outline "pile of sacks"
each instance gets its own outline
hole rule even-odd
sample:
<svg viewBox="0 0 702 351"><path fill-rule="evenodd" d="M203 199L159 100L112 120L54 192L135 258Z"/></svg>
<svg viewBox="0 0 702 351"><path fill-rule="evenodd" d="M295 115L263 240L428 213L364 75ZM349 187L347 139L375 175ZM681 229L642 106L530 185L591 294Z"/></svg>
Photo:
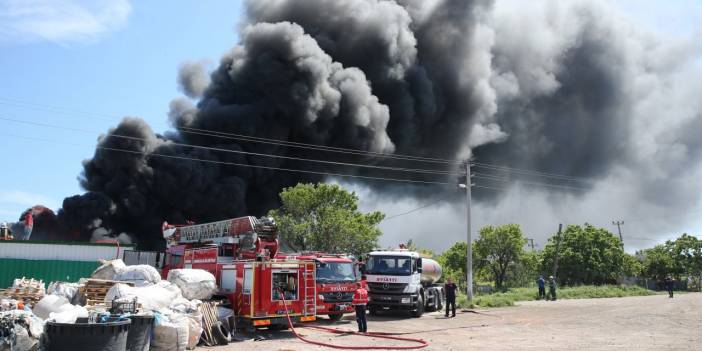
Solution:
<svg viewBox="0 0 702 351"><path fill-rule="evenodd" d="M107 293L105 297L106 304L117 302L129 302L136 299L143 309L155 315L155 325L151 343L151 350L182 350L195 348L200 339L203 329L202 315L198 311L197 307L202 299L209 299L217 290L215 277L207 271L195 269L188 269L170 270L167 280L162 280L155 268L147 265L127 266L120 260L106 261L93 273L92 278L130 282L134 283L134 286L119 283L114 285Z"/></svg>

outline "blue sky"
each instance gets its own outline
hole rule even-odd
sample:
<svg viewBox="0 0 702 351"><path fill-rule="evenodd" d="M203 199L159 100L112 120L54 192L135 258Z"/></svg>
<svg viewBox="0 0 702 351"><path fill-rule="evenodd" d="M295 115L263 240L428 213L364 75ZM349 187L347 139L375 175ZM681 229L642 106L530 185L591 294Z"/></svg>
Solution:
<svg viewBox="0 0 702 351"><path fill-rule="evenodd" d="M146 120L157 133L168 129L167 116L169 102L180 94L176 82L178 66L188 60L210 60L214 65L222 54L237 43L236 25L242 14L241 1L221 0L200 1L52 0L0 0L0 161L4 170L0 174L0 220L15 220L24 209L35 204L43 204L55 210L59 208L64 197L81 193L77 178L82 170L81 162L92 156L97 136L116 124L122 116L138 116ZM653 31L672 36L701 35L702 0L681 0L673 2L646 0L616 0L618 4L632 21ZM2 118L26 120L92 131L88 133L68 131L13 123Z"/></svg>
<svg viewBox="0 0 702 351"><path fill-rule="evenodd" d="M65 196L82 192L76 179L82 170L81 161L92 156L97 136L116 124L125 115L143 117L156 132L168 129L167 114L169 102L180 94L175 79L179 64L187 60L209 59L215 64L219 57L237 42L236 25L242 10L240 1L189 1L167 2L146 1L134 2L113 1L102 3L98 1L0 1L0 118L19 119L95 131L91 134L26 125L0 120L0 158L3 170L0 174L0 220L15 220L24 209L40 202L56 210ZM75 145L66 145L24 138L61 141ZM66 113L55 106L91 114ZM36 22L51 23L51 28L41 28ZM69 8L75 14L66 14Z"/></svg>

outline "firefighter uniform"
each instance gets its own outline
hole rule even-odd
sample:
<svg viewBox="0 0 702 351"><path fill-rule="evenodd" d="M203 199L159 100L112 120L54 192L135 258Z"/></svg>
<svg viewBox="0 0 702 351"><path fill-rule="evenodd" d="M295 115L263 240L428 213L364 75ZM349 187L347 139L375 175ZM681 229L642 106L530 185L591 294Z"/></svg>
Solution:
<svg viewBox="0 0 702 351"><path fill-rule="evenodd" d="M366 311L366 306L368 302L368 293L366 289L359 283L353 297L353 305L355 306L356 318L358 325L358 332L367 332Z"/></svg>

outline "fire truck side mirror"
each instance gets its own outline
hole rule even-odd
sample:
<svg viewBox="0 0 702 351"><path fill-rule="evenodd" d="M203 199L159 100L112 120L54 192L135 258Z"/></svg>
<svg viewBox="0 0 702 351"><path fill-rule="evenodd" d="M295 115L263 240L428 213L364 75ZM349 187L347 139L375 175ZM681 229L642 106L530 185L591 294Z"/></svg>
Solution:
<svg viewBox="0 0 702 351"><path fill-rule="evenodd" d="M366 267L364 263L359 263L359 270L361 273L365 273Z"/></svg>
<svg viewBox="0 0 702 351"><path fill-rule="evenodd" d="M422 273L423 270L422 265L422 258L418 258L416 262L417 267L417 271L418 273Z"/></svg>

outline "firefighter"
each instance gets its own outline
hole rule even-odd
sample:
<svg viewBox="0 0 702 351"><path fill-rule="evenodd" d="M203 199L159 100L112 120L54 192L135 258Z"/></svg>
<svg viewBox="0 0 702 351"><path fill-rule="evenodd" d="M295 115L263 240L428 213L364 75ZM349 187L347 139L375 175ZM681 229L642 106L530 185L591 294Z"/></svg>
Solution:
<svg viewBox="0 0 702 351"><path fill-rule="evenodd" d="M545 288L545 280L542 275L537 279L538 289L538 298L539 300L544 299L546 299Z"/></svg>
<svg viewBox="0 0 702 351"><path fill-rule="evenodd" d="M554 277L555 276L550 276L549 279L549 292L550 298L552 301L556 301L556 291L557 287L556 280Z"/></svg>
<svg viewBox="0 0 702 351"><path fill-rule="evenodd" d="M453 283L451 278L448 277L443 289L445 297L446 303L446 310L445 315L448 319L449 315L449 304L451 307L452 313L452 317L456 317L456 296L457 284Z"/></svg>
<svg viewBox="0 0 702 351"><path fill-rule="evenodd" d="M358 325L358 331L363 333L367 333L366 307L368 300L368 292L363 286L361 282L357 282L357 288L353 296L353 305L355 306L356 318Z"/></svg>
<svg viewBox="0 0 702 351"><path fill-rule="evenodd" d="M667 290L669 294L669 298L673 298L674 280L671 276L667 276L665 280L665 282L666 290Z"/></svg>

